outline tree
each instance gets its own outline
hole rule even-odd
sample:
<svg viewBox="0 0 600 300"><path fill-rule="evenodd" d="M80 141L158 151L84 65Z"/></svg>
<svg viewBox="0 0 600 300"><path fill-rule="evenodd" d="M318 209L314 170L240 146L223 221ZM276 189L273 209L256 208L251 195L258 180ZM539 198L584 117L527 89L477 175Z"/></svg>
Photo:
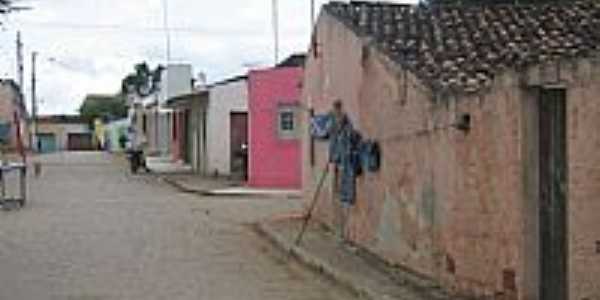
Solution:
<svg viewBox="0 0 600 300"><path fill-rule="evenodd" d="M0 15L18 11L26 10L30 10L31 8L32 7L22 6L15 6L14 3L20 0L0 0Z"/></svg>
<svg viewBox="0 0 600 300"><path fill-rule="evenodd" d="M122 81L121 94L126 95L133 92L142 97L146 97L158 91L161 78L164 67L159 65L153 70L151 70L145 61L134 66L134 72L126 76Z"/></svg>
<svg viewBox="0 0 600 300"><path fill-rule="evenodd" d="M79 110L80 116L92 125L95 119L100 118L104 120L117 119L123 118L127 116L127 108L124 97L120 95L87 95Z"/></svg>

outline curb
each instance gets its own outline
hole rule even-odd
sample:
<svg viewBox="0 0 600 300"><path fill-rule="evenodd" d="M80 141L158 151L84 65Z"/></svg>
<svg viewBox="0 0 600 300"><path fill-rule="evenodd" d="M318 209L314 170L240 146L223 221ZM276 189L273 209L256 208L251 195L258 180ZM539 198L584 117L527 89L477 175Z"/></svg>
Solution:
<svg viewBox="0 0 600 300"><path fill-rule="evenodd" d="M338 271L329 264L317 258L301 248L288 241L279 235L267 225L263 221L255 224L256 231L267 239L277 247L293 256L303 264L316 271L323 274L331 279L341 286L350 290L350 291L361 299L376 300L391 300L391 297L379 294L357 283L348 276Z"/></svg>
<svg viewBox="0 0 600 300"><path fill-rule="evenodd" d="M213 194L208 190L191 189L180 183L176 180L174 180L166 176L160 176L161 181L162 180L176 189L183 193L196 194L203 196L212 196Z"/></svg>
<svg viewBox="0 0 600 300"><path fill-rule="evenodd" d="M167 176L160 176L160 179L175 188L181 192L191 194L196 194L201 196L222 197L246 197L277 198L282 197L288 199L300 199L301 196L285 194L286 195L280 195L265 193L266 194L256 193L233 193L235 192L227 193L221 193L206 189L200 189L190 188L176 180L172 179Z"/></svg>

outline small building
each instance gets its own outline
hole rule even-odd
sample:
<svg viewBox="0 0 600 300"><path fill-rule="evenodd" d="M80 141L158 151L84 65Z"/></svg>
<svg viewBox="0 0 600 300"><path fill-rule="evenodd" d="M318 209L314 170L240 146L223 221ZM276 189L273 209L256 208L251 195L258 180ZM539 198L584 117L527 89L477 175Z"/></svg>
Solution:
<svg viewBox="0 0 600 300"><path fill-rule="evenodd" d="M62 151L90 151L95 149L93 139L93 133L90 127L90 124L77 115L50 115L48 116L41 116L36 119L38 130L36 139L38 144L37 150L41 153L48 153Z"/></svg>
<svg viewBox="0 0 600 300"><path fill-rule="evenodd" d="M248 87L247 76L239 76L212 84L208 87L210 92L207 113L207 155L208 163L207 170L210 174L243 178L247 178L247 155L245 148L248 144Z"/></svg>
<svg viewBox="0 0 600 300"><path fill-rule="evenodd" d="M115 153L122 152L126 151L126 143L125 139L127 138L127 130L129 126L129 122L128 119L122 119L120 120L110 121L104 125L104 139L105 145L104 149L109 152Z"/></svg>
<svg viewBox="0 0 600 300"><path fill-rule="evenodd" d="M410 269L459 293L477 296L494 296L500 299L600 299L600 201L600 176L600 135L596 132L600 126L600 44L597 27L600 22L600 3L584 0L534 5L492 4L443 6L405 5L380 2L331 2L325 5L316 25L310 54L305 67L302 103L319 115L330 111L334 101L339 99L355 133L380 145L380 167L357 172L358 164L328 166L332 170L346 168L349 172L330 172L318 200L315 216L358 245L394 264ZM311 138L307 129L303 131L303 171L307 200L311 197L323 169L329 162L329 142ZM357 137L344 147L357 147L361 143ZM345 206L341 202L342 194L352 196ZM302 116L307 123L310 115L307 111Z"/></svg>
<svg viewBox="0 0 600 300"><path fill-rule="evenodd" d="M0 130L4 136L1 137L8 150L14 150L18 148L18 139L20 138L23 148L29 148L30 140L28 114L19 86L12 79L0 79Z"/></svg>
<svg viewBox="0 0 600 300"><path fill-rule="evenodd" d="M248 78L249 94L249 185L254 187L269 188L286 188L299 189L301 185L301 157L299 113L301 109L300 102L301 85L303 70L304 55L293 55L274 68L251 71Z"/></svg>
<svg viewBox="0 0 600 300"><path fill-rule="evenodd" d="M159 127L158 131L159 147L163 153L169 153L173 161L178 161L183 162L185 151L181 151L180 140L180 136L184 127L180 126L184 120L184 113L171 110L166 103L177 97L190 94L192 91L192 66L189 64L168 64L160 81L159 101L158 105L159 118L158 123ZM164 148L168 145L167 149Z"/></svg>
<svg viewBox="0 0 600 300"><path fill-rule="evenodd" d="M185 164L191 166L193 171L200 174L206 174L207 166L207 109L209 97L208 91L198 91L186 95L182 95L169 99L165 105L169 108L173 110L174 117L172 137L172 145L171 152L174 157L180 160Z"/></svg>

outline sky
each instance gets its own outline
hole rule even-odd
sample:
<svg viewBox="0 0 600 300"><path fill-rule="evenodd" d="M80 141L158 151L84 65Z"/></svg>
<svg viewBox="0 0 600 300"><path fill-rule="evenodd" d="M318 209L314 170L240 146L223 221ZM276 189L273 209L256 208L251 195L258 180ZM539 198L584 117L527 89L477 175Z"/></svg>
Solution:
<svg viewBox="0 0 600 300"><path fill-rule="evenodd" d="M19 5L32 6L33 10L18 12L1 18L0 37L0 78L16 78L16 32L21 31L24 46L25 64L25 83L26 97L29 105L31 84L31 52L39 52L36 65L38 106L40 114L75 114L87 93L113 94L119 91L121 79L131 71L136 63L146 61L153 67L166 61L166 40L164 28L164 8L162 0L20 0ZM205 73L209 83L246 73L249 68L267 67L274 64L274 57L271 0L167 0L168 24L171 40L171 62L192 64L195 74ZM306 51L310 38L310 0L279 0L280 28L280 60L291 54ZM417 0L390 0L390 2L414 2ZM327 1L315 0L318 8Z"/></svg>

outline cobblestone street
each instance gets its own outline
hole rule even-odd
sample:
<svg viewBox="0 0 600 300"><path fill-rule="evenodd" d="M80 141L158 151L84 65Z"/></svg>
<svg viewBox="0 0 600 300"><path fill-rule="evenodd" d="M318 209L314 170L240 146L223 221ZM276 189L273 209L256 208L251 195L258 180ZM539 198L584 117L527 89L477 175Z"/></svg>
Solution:
<svg viewBox="0 0 600 300"><path fill-rule="evenodd" d="M289 259L256 234L249 224L269 215L288 211L298 205L299 200L224 198L209 198L180 193L151 175L129 176L125 168L109 155L96 153L65 153L39 158L43 163L42 177L30 180L30 201L24 210L0 213L0 299L21 300L54 299L84 300L95 299L292 299L352 299L350 295L319 275L312 273Z"/></svg>

